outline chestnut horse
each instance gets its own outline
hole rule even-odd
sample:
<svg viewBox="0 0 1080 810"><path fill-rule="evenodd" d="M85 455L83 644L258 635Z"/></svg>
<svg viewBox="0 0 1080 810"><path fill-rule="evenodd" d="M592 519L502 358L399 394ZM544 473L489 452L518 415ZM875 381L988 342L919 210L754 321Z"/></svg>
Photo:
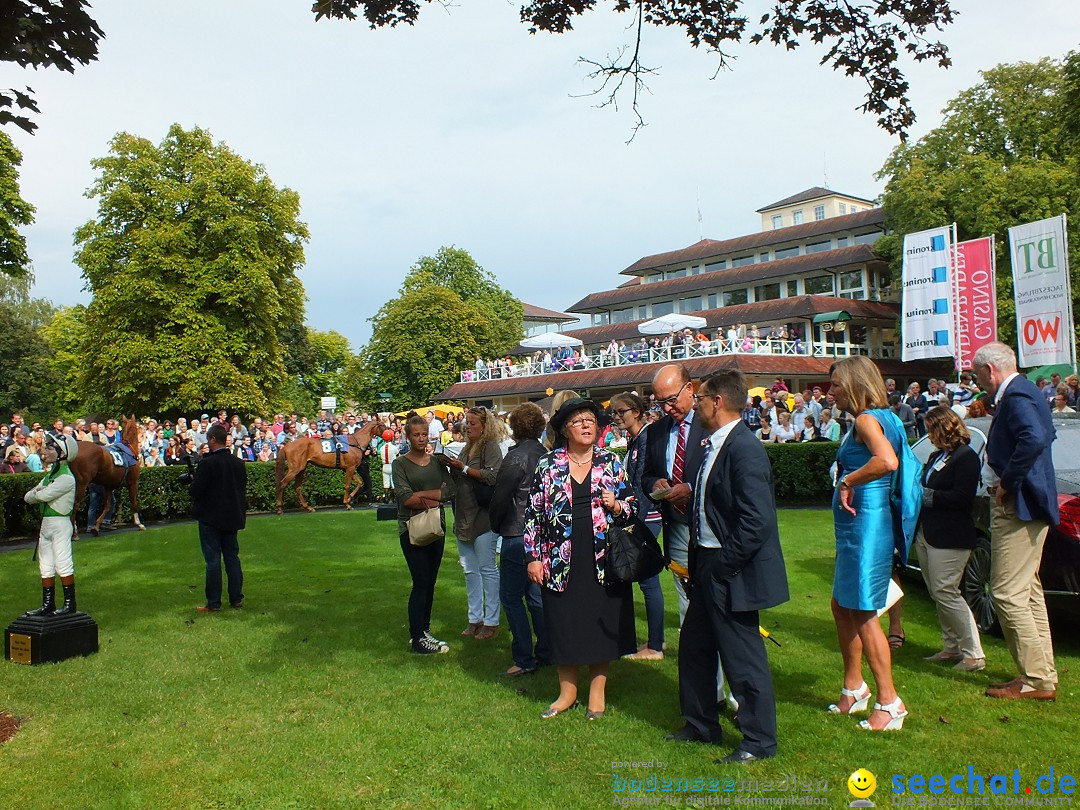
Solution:
<svg viewBox="0 0 1080 810"><path fill-rule="evenodd" d="M138 494L139 466L125 467L115 465L113 455L103 446L89 442L79 441L77 457L69 465L77 483L75 507L72 514L73 526L87 486L91 483L101 485L106 490L107 494L95 524L87 527L89 532L96 535L115 495L113 491L122 485L127 487L130 498L134 525L140 530L146 529L140 520ZM124 416L121 439L138 459L139 452L137 423L134 417Z"/></svg>
<svg viewBox="0 0 1080 810"><path fill-rule="evenodd" d="M348 450L324 452L321 438L308 437L296 439L279 447L276 463L276 505L278 514L282 514L284 489L289 482L295 481L295 491L302 508L310 512L315 510L305 500L301 490L306 468L309 463L322 467L345 469L345 482L343 503L346 509L352 509L351 502L358 492L363 483L362 479L358 481L355 488L350 492L350 486L360 464L368 462L364 455L377 431L381 426L377 421L373 420L346 437L348 445Z"/></svg>

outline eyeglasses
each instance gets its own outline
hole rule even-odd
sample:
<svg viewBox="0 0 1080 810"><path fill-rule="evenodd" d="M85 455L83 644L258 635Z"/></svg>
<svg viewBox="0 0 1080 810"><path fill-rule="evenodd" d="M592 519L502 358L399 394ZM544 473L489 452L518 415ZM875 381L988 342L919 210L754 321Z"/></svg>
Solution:
<svg viewBox="0 0 1080 810"><path fill-rule="evenodd" d="M719 394L709 394L705 395L693 394L692 397L695 403L699 402L703 400L714 399L720 396Z"/></svg>
<svg viewBox="0 0 1080 810"><path fill-rule="evenodd" d="M618 415L620 418L625 416L625 414L636 411L636 408L627 408L623 409L612 409L610 412L614 415Z"/></svg>
<svg viewBox="0 0 1080 810"><path fill-rule="evenodd" d="M598 421L594 418L588 417L582 417L569 421L568 425L575 428L591 427L596 425Z"/></svg>
<svg viewBox="0 0 1080 810"><path fill-rule="evenodd" d="M658 398L655 400L657 405L664 407L675 407L682 392L688 386L692 384L688 382L681 387L676 395L666 398Z"/></svg>

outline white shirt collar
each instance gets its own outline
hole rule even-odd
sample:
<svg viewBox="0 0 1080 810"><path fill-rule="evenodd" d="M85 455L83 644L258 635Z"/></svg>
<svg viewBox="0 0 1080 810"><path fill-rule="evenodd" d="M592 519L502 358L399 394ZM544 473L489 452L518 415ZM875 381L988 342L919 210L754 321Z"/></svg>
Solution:
<svg viewBox="0 0 1080 810"><path fill-rule="evenodd" d="M1006 389L1013 379L1019 376L1018 372L1014 371L1005 378L1000 385L996 393L994 401L995 406L999 403L1003 396Z"/></svg>
<svg viewBox="0 0 1080 810"><path fill-rule="evenodd" d="M737 419L722 426L712 433L708 440L711 444L714 452L719 450L730 433L741 420Z"/></svg>

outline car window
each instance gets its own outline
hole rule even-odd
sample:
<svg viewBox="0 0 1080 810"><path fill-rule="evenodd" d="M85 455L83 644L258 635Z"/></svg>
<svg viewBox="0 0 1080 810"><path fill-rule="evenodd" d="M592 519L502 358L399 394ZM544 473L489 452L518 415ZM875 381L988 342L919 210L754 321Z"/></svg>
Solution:
<svg viewBox="0 0 1080 810"><path fill-rule="evenodd" d="M986 442L986 437L982 430L969 424L968 426L971 437L970 446L979 457L981 464L985 462L984 450ZM923 437L912 445L913 454L924 465L935 449L928 437ZM1080 432L1075 434L1078 443L1080 443ZM1080 453L1080 444L1076 447Z"/></svg>

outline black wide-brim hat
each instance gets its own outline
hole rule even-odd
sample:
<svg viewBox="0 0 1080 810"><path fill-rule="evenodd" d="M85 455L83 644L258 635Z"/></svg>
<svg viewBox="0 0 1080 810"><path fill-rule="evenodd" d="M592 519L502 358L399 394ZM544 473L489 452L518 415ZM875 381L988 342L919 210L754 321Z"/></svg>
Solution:
<svg viewBox="0 0 1080 810"><path fill-rule="evenodd" d="M599 423L600 416L600 407L594 402L580 397L576 397L566 401L550 419L549 424L549 429L561 437L563 428L572 415L583 410L590 411L596 418Z"/></svg>

